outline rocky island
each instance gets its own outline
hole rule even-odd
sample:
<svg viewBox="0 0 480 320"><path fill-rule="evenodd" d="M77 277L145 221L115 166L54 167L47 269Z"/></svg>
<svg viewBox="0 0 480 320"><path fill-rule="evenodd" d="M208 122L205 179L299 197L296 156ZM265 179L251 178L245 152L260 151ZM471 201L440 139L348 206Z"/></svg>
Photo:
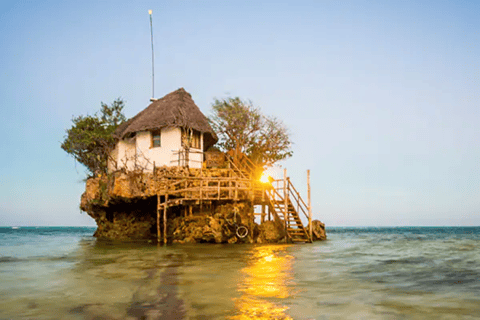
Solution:
<svg viewBox="0 0 480 320"><path fill-rule="evenodd" d="M116 101L112 108L102 104L102 117L95 120L80 117L73 121L77 126L67 131L69 135L62 147L90 169L93 174L86 180L86 190L82 196L80 208L95 219L98 227L94 235L99 239L122 240L150 240L162 243L303 243L326 239L324 224L317 220L312 222L310 200L305 202L284 171L284 178L276 180L261 176L265 165L290 156L289 141L282 124L273 118L262 118L257 109L243 105L238 98L227 101L216 101L217 118L207 120L193 101L190 94L181 88L160 99L151 99L152 103L148 107L132 118L117 125L117 114L124 105ZM92 133L85 139L85 131L93 131L92 124L96 121L100 124L96 127L105 137L80 149L74 142L91 139ZM220 140L210 124L223 136L234 137L230 143L225 137ZM256 133L252 137L245 136L245 132ZM220 148L212 148L216 143ZM82 131L77 130L83 124ZM308 221L306 228L303 221Z"/></svg>
<svg viewBox="0 0 480 320"><path fill-rule="evenodd" d="M307 242L326 239L325 225L316 219L312 224L312 238L310 238L309 227L304 226L291 200L287 199L286 214L284 208L285 199L280 198L280 193L271 185L236 176L232 177L236 172L231 169L187 169L179 167L161 167L150 173L118 172L108 176L103 176L87 179L86 190L81 199L81 209L95 219L98 227L95 233L96 238L118 240L152 240L169 243L262 243ZM258 206L263 209L257 214L254 209ZM257 215L260 219L260 225L254 221Z"/></svg>

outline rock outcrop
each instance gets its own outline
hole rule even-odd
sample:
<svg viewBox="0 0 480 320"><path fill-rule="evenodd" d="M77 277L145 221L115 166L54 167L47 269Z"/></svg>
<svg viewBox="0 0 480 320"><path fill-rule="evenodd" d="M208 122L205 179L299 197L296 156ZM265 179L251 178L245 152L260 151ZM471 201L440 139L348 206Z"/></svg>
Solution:
<svg viewBox="0 0 480 320"><path fill-rule="evenodd" d="M236 200L201 200L184 195L180 198L179 193L189 189L198 190L198 184L212 177L228 180L232 173L231 169L211 169L205 170L174 167L156 168L155 173L119 172L87 179L86 189L81 199L80 208L95 219L98 227L94 235L99 239L122 240L163 240L163 208L157 206L169 200L174 202L167 206L166 222L167 226L166 236L168 243L277 243L285 241L285 228L280 222L266 221L259 225L254 222L254 211L252 198L246 191L236 187L234 189ZM324 224L319 221L313 221L315 240L326 240ZM168 198L166 194L175 195Z"/></svg>
<svg viewBox="0 0 480 320"><path fill-rule="evenodd" d="M313 241L325 240L327 239L325 227L325 224L318 220L313 220L312 223L312 227ZM307 225L306 229L309 230L309 225Z"/></svg>
<svg viewBox="0 0 480 320"><path fill-rule="evenodd" d="M258 227L259 231L258 238L257 236L256 242L259 243L275 243L284 242L285 232L284 228L280 227L273 221L265 221Z"/></svg>

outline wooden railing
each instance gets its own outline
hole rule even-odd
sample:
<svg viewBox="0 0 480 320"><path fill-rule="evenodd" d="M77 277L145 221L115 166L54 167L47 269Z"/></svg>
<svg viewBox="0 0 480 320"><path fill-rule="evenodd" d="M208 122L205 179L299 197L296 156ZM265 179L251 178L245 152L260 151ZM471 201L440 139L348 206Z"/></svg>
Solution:
<svg viewBox="0 0 480 320"><path fill-rule="evenodd" d="M269 198L271 210L274 214L274 219L283 223L288 236L293 240L293 236L289 233L295 230L302 234L300 238L308 242L311 242L311 238L304 226L300 216L300 211L310 223L308 207L298 191L291 182L289 178L285 178L285 179L273 181L272 186L273 187L269 192ZM292 229L292 225L297 228Z"/></svg>
<svg viewBox="0 0 480 320"><path fill-rule="evenodd" d="M189 177L167 183L163 189L162 187L162 193L167 194L171 197L180 198L186 200L232 200L249 199L254 196L255 184L251 180L235 177L231 178L225 177Z"/></svg>
<svg viewBox="0 0 480 320"><path fill-rule="evenodd" d="M238 153L234 150L232 150L226 154L229 162L233 169L237 172L244 178L255 180L261 177L258 176L259 166L255 165L244 153Z"/></svg>
<svg viewBox="0 0 480 320"><path fill-rule="evenodd" d="M286 182L287 184L285 189L284 185L285 181L282 179L278 180L274 180L272 183L273 189L282 191L283 194L286 189L288 200L297 212L302 212L307 221L309 220L308 207L307 205L291 181L290 178L286 178ZM276 193L277 197L284 201L284 197L277 191Z"/></svg>
<svg viewBox="0 0 480 320"><path fill-rule="evenodd" d="M288 183L288 187L287 189L289 192L289 197L292 202L292 204L297 206L296 208L297 212L302 212L307 220L308 221L309 219L308 208L300 194L293 185L290 180L290 178L287 178Z"/></svg>

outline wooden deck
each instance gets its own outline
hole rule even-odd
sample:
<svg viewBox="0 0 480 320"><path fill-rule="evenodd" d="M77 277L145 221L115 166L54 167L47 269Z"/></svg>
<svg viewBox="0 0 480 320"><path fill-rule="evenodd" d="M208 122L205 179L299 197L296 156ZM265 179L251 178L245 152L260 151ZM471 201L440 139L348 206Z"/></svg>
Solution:
<svg viewBox="0 0 480 320"><path fill-rule="evenodd" d="M268 215L280 227L285 228L287 239L292 242L313 242L310 232L306 230L300 217L301 213L309 220L309 208L304 201L289 179L285 176L283 180L276 180L271 183L263 183L259 181L252 166L246 161L247 165L241 166L232 162L230 177L170 177L167 181L163 181L157 190L157 234L159 242L163 233L163 242L166 243L167 209L173 206L197 204L220 201L224 202L231 201L249 201L254 205L261 205L264 211L268 207ZM160 217L163 212L163 231L160 233ZM266 217L266 212L262 217Z"/></svg>

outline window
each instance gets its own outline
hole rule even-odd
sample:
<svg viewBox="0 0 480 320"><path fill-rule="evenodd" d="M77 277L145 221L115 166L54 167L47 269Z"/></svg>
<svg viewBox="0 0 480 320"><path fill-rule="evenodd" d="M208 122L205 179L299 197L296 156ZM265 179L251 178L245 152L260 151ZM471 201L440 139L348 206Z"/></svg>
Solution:
<svg viewBox="0 0 480 320"><path fill-rule="evenodd" d="M201 133L197 131L194 130L193 133L192 138L192 142L191 147L193 148L200 149L201 147Z"/></svg>
<svg viewBox="0 0 480 320"><path fill-rule="evenodd" d="M185 142L190 141L190 148L201 149L201 133L198 131L191 129L188 130L182 129L182 146L185 146Z"/></svg>
<svg viewBox="0 0 480 320"><path fill-rule="evenodd" d="M151 144L152 148L159 147L161 147L161 130L154 130L156 131L152 131L152 142Z"/></svg>

